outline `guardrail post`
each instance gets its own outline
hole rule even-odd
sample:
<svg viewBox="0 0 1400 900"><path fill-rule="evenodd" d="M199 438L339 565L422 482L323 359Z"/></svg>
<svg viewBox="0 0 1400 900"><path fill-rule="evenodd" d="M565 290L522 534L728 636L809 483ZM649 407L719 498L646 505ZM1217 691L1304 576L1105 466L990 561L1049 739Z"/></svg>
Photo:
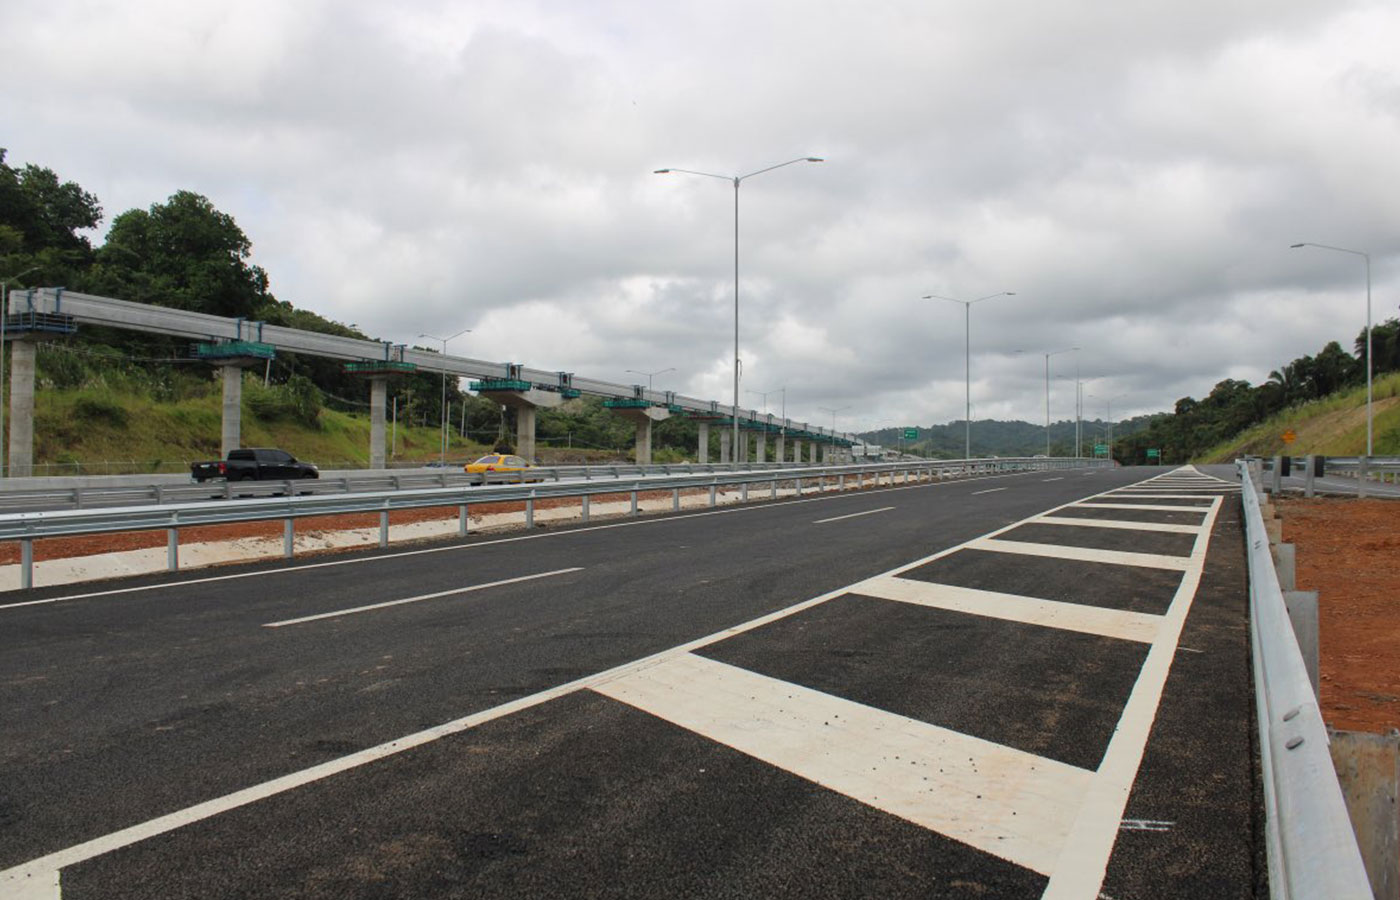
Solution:
<svg viewBox="0 0 1400 900"><path fill-rule="evenodd" d="M1281 590L1288 592L1296 589L1296 548L1294 544L1284 543L1280 541L1270 545Z"/></svg>
<svg viewBox="0 0 1400 900"><path fill-rule="evenodd" d="M1316 461L1317 457L1313 455L1307 455L1305 463L1306 468L1305 475L1305 482L1304 497L1311 498L1315 496L1315 481Z"/></svg>
<svg viewBox="0 0 1400 900"><path fill-rule="evenodd" d="M741 483L741 502L748 502L748 482Z"/></svg>
<svg viewBox="0 0 1400 900"><path fill-rule="evenodd" d="M802 479L798 476L795 480L795 485L796 495L800 498L803 494Z"/></svg>
<svg viewBox="0 0 1400 900"><path fill-rule="evenodd" d="M33 588L33 569L34 565L33 550L33 541L28 539L20 540L21 548L21 588L28 589Z"/></svg>
<svg viewBox="0 0 1400 900"><path fill-rule="evenodd" d="M584 494L581 498L581 522L586 524L589 520L590 495Z"/></svg>
<svg viewBox="0 0 1400 900"><path fill-rule="evenodd" d="M178 528L172 527L167 529L167 571L178 571Z"/></svg>
<svg viewBox="0 0 1400 900"><path fill-rule="evenodd" d="M772 477L770 483L770 500L774 500L777 498L778 482L778 477L776 473Z"/></svg>
<svg viewBox="0 0 1400 900"><path fill-rule="evenodd" d="M535 490L531 489L525 501L525 528L530 529L534 527L534 520Z"/></svg>
<svg viewBox="0 0 1400 900"><path fill-rule="evenodd" d="M679 488L675 488L673 491L673 511L679 511L681 507L681 497Z"/></svg>
<svg viewBox="0 0 1400 900"><path fill-rule="evenodd" d="M1276 496L1280 493L1282 486L1282 458L1279 456L1274 456L1272 463L1271 493Z"/></svg>
<svg viewBox="0 0 1400 900"><path fill-rule="evenodd" d="M294 519L289 517L284 520L284 557L289 559L293 557L294 547Z"/></svg>
<svg viewBox="0 0 1400 900"><path fill-rule="evenodd" d="M464 537L468 536L469 524L468 504L461 504L459 507L459 536Z"/></svg>
<svg viewBox="0 0 1400 900"><path fill-rule="evenodd" d="M380 548L386 548L389 543L389 514L387 509L380 511L380 527L379 544Z"/></svg>
<svg viewBox="0 0 1400 900"><path fill-rule="evenodd" d="M838 475L838 491L844 492L845 488L845 476L843 472Z"/></svg>
<svg viewBox="0 0 1400 900"><path fill-rule="evenodd" d="M1400 785L1400 731L1393 729L1385 735L1345 731L1329 731L1329 747L1374 897L1392 898L1400 896L1400 820L1396 812L1397 790Z"/></svg>
<svg viewBox="0 0 1400 900"><path fill-rule="evenodd" d="M1319 614L1318 605L1319 595L1317 591L1284 590L1283 594L1286 608L1305 666L1315 696L1320 696L1319 679Z"/></svg>
<svg viewBox="0 0 1400 900"><path fill-rule="evenodd" d="M630 493L631 508L630 515L635 517L639 514L638 503L638 491L636 486L634 486Z"/></svg>
<svg viewBox="0 0 1400 900"><path fill-rule="evenodd" d="M1358 460L1357 489L1357 494L1358 498L1365 498L1367 495L1366 487L1369 476L1369 457L1361 456Z"/></svg>
<svg viewBox="0 0 1400 900"><path fill-rule="evenodd" d="M709 507L714 508L717 504L717 480L709 486Z"/></svg>

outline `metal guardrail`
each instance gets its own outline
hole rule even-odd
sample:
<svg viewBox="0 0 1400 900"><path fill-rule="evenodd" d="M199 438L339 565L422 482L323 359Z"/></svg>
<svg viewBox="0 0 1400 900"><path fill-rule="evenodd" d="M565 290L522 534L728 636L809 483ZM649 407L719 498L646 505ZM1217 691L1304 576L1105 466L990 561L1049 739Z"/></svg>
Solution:
<svg viewBox="0 0 1400 900"><path fill-rule="evenodd" d="M676 464L533 467L524 471L465 475L460 466L427 470L367 470L350 473L328 473L328 477L301 480L229 481L224 480L142 483L137 475L130 483L0 490L0 512L12 512L187 503L205 500L394 491L536 481L614 480L643 477L783 471L815 468L809 463ZM958 471L995 471L998 464L1012 460L929 460L926 464ZM917 464L909 461L884 465ZM845 469L862 464L841 464Z"/></svg>
<svg viewBox="0 0 1400 900"><path fill-rule="evenodd" d="M1291 625L1270 552L1258 494L1247 462L1239 463L1249 576L1251 638L1266 817L1266 839L1270 892L1275 900L1373 900L1368 880L1328 748L1326 728Z"/></svg>
<svg viewBox="0 0 1400 900"><path fill-rule="evenodd" d="M0 514L0 541L18 541L21 545L21 588L33 587L33 541L46 538L166 529L168 570L178 570L178 533L180 528L259 521L284 521L284 557L292 557L295 519L353 513L379 513L381 547L388 545L388 513L399 510L456 506L459 510L459 534L467 534L468 508L474 504L524 501L526 527L533 526L534 501L552 498L581 497L583 520L588 518L588 498L598 495L631 494L631 515L638 515L638 493L671 490L674 509L679 509L681 490L709 488L709 504L714 507L718 489L739 486L746 501L751 484L767 485L774 499L780 484L794 484L799 495L814 481L823 490L831 479L842 489L851 478L863 487L869 477L877 485L887 478L892 486L901 475L904 482L1017 471L1036 471L1102 465L1106 463L1071 459L1022 458L855 465L798 468L774 464L750 469L680 474L619 474L606 480L538 481L521 484L473 486L464 480L453 486L299 496L295 493L316 481L262 482L263 487L280 488L286 496L110 508L39 511ZM544 470L533 469L511 474L536 479ZM614 467L618 468L657 469L653 467Z"/></svg>

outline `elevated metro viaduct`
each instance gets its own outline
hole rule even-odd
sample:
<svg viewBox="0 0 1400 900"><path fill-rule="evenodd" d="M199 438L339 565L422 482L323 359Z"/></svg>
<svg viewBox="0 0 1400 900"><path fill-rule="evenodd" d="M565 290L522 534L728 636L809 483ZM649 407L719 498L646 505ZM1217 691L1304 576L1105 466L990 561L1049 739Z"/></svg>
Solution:
<svg viewBox="0 0 1400 900"><path fill-rule="evenodd" d="M223 386L221 452L241 446L241 373L244 368L271 360L279 350L345 360L348 369L370 380L371 402L370 469L385 468L385 404L388 379L420 369L444 372L451 377L479 379L480 393L517 410L517 450L529 458L535 452L535 411L586 394L628 402L613 409L637 423L637 462L650 462L651 425L676 413L703 418L697 457L708 463L708 425L721 419L732 425L733 413L716 402L554 372L531 369L517 363L498 363L439 354L388 342L352 338L66 291L62 287L11 291L3 300L5 315L0 316L0 341L10 345L12 357L9 420L9 473L13 478L33 475L34 366L36 342L69 336L83 324L187 338L196 342L195 356L221 368ZM794 461L801 461L802 440L808 441L813 463L820 443L830 451L852 446L852 436L758 414L752 410L737 411L741 429L760 430L756 457L766 457L765 434L777 432L777 461L784 461L784 437L794 438ZM727 431L721 441L721 462L746 461L750 452L747 434L732 454Z"/></svg>

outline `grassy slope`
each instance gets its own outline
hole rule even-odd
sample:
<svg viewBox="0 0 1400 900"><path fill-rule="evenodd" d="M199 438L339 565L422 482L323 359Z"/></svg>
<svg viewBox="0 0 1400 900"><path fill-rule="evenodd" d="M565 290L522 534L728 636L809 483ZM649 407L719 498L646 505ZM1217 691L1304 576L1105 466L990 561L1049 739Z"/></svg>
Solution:
<svg viewBox="0 0 1400 900"><path fill-rule="evenodd" d="M1195 461L1205 463L1228 462L1245 454L1269 457L1286 453L1297 456L1312 454L1351 456L1364 454L1366 447L1366 393L1363 385L1323 399L1287 409L1199 456ZM1374 436L1373 443L1375 455L1400 455L1400 373L1392 373L1375 380L1373 387ZM1297 434L1292 446L1283 443L1282 434L1291 429Z"/></svg>
<svg viewBox="0 0 1400 900"><path fill-rule="evenodd" d="M134 472L188 472L189 462L220 457L221 397L216 388L200 395L162 402L135 391L101 386L68 390L43 387L36 391L35 451L36 474L118 474ZM279 447L325 468L363 468L369 466L369 416L322 408L316 429L288 419L261 420L252 412L245 392L241 426L242 445ZM407 427L401 421L397 429L397 454L390 458L390 465L421 464L440 458L440 431L435 427ZM558 464L613 461L619 455L603 451L539 449L540 462ZM489 452L489 446L451 434L447 454L447 462L459 464Z"/></svg>

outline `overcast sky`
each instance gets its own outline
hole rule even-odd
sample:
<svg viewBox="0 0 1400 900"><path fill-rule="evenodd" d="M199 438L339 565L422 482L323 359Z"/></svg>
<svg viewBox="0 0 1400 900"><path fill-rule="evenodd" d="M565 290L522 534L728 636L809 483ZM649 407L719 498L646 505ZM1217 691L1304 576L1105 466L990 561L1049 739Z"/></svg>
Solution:
<svg viewBox="0 0 1400 900"><path fill-rule="evenodd" d="M743 406L780 408L799 420L848 429L962 420L964 407L964 307L925 294L969 299L1014 290L971 307L973 418L1045 419L1045 352L1080 347L1052 359L1052 418L1073 418L1075 365L1086 380L1086 416L1162 411L1228 377L1262 381L1270 370L1335 338L1348 348L1365 323L1365 271L1360 257L1288 245L1307 240L1371 252L1374 320L1395 317L1400 289L1400 3L1335 0L1033 0L749 2L311 0L251 2L8 0L0 8L0 141L11 165L38 163L98 194L108 216L192 189L238 220L279 298L395 342L471 328L448 352L631 383L627 370L656 371L655 387L729 402L734 329L734 186L722 180L652 171L666 166L739 176L807 154L826 158L754 176L740 187L740 312Z"/></svg>

